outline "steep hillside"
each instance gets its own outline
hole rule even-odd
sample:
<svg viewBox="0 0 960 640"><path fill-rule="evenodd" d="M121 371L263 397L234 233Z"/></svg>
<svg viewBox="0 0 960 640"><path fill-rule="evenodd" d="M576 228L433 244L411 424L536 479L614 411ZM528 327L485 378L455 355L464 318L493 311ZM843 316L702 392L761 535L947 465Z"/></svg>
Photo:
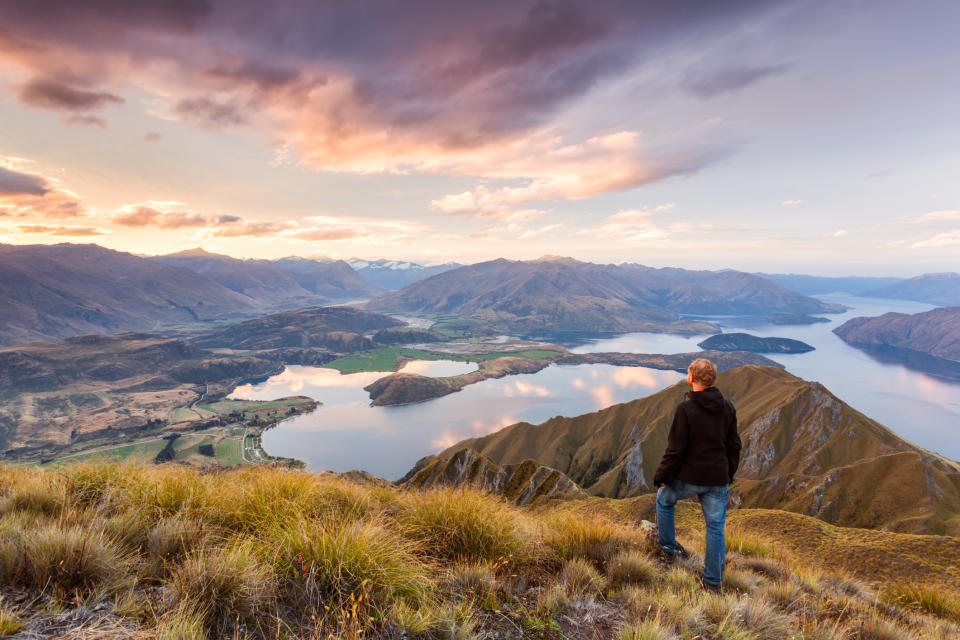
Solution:
<svg viewBox="0 0 960 640"><path fill-rule="evenodd" d="M944 307L917 314L887 313L877 317L860 317L851 319L834 329L835 333L848 343L858 346L887 346L911 350L950 360L960 361L960 307Z"/></svg>
<svg viewBox="0 0 960 640"><path fill-rule="evenodd" d="M91 245L59 244L55 245L0 245L0 345L12 345L38 339L61 338L87 333L106 333L130 330L153 330L161 326L251 315L256 309L254 301L193 272L129 254Z"/></svg>
<svg viewBox="0 0 960 640"><path fill-rule="evenodd" d="M872 289L860 295L867 297L888 298L924 302L930 304L946 306L960 306L960 273L934 273L919 276L886 286Z"/></svg>
<svg viewBox="0 0 960 640"><path fill-rule="evenodd" d="M835 312L841 309L791 291L757 276L738 272L697 272L680 269L654 269L637 265L598 265L565 258L550 258L526 262L499 260L458 268L419 282L400 291L376 298L367 305L370 309L453 314L478 318L504 330L526 332L545 330L618 331L664 331L682 333L711 333L717 330L709 324L680 319L680 314L747 314Z"/></svg>
<svg viewBox="0 0 960 640"><path fill-rule="evenodd" d="M403 486L418 489L459 486L471 487L501 496L520 506L526 506L537 500L546 500L558 498L571 499L587 498L587 494L563 473L529 459L516 464L503 466L469 449L462 449L447 459L434 459L411 475L400 481Z"/></svg>
<svg viewBox="0 0 960 640"><path fill-rule="evenodd" d="M748 366L720 373L718 386L737 408L744 451L734 490L743 507L782 508L816 516L834 524L879 528L909 532L960 533L960 465L908 443L883 426L847 406L816 382L808 382L777 368ZM521 422L484 437L465 440L438 455L444 459L467 447L502 464L517 464L528 458L563 472L592 495L622 497L653 491L652 476L663 453L674 409L689 387L681 382L652 396L573 418L554 418L538 425Z"/></svg>

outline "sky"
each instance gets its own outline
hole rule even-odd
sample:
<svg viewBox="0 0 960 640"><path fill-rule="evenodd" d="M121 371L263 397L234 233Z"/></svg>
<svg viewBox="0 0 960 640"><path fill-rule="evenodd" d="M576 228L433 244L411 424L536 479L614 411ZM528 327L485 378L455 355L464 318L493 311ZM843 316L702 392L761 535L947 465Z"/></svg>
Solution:
<svg viewBox="0 0 960 640"><path fill-rule="evenodd" d="M593 0L589 2L500 0L311 1L197 0L138 1L6 0L0 4L0 243L91 243L140 254L163 254L197 247L238 257L316 256L409 259L429 263L563 255L594 262L829 275L909 275L960 270L960 3L950 0L907 2L888 0Z"/></svg>

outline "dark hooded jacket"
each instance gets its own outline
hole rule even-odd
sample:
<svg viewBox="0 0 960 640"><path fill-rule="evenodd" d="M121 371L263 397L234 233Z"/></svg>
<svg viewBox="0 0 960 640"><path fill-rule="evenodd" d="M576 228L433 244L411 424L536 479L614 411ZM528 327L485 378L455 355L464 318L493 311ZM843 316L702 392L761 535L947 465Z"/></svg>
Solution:
<svg viewBox="0 0 960 640"><path fill-rule="evenodd" d="M738 434L736 412L732 404L724 398L716 387L711 387L699 392L687 392L685 400L678 405L668 437L667 447L660 464L654 476L654 482L657 487L679 480L689 484L708 486L726 485L732 482L740 460L741 442Z"/></svg>

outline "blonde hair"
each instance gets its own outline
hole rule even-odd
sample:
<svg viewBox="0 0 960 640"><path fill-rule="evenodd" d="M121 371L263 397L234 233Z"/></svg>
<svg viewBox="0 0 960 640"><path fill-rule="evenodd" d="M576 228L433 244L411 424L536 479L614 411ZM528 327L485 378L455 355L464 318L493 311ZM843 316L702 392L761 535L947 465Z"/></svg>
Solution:
<svg viewBox="0 0 960 640"><path fill-rule="evenodd" d="M693 361L688 368L688 372L692 377L695 382L706 387L710 387L715 384L717 375L717 369L715 364L709 360L701 358Z"/></svg>

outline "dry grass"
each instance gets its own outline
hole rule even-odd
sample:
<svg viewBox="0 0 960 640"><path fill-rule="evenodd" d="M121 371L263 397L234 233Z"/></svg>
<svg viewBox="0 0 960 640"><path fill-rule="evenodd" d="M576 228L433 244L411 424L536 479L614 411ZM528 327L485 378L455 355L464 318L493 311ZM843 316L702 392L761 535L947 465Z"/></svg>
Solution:
<svg viewBox="0 0 960 640"><path fill-rule="evenodd" d="M524 527L522 515L513 507L494 497L474 491L461 489L435 489L411 496L400 516L401 525L410 538L421 542L432 556L442 559L498 562L509 558L520 552L530 534Z"/></svg>
<svg viewBox="0 0 960 640"><path fill-rule="evenodd" d="M577 558L588 559L598 566L605 566L609 560L622 551L636 547L643 535L634 528L624 526L615 522L600 517L588 518L573 514L567 514L547 520L548 528L545 538L545 544L562 560Z"/></svg>
<svg viewBox="0 0 960 640"><path fill-rule="evenodd" d="M628 510L617 512L618 501L540 507L523 510L477 491L457 489L411 492L380 485L360 485L337 476L258 468L206 473L169 465L160 467L107 463L71 466L47 472L0 467L0 582L22 595L15 607L0 602L0 634L26 621L61 637L135 637L191 640L293 638L417 638L528 637L576 640L615 636L627 640L691 638L718 640L764 640L943 639L959 637L956 594L941 585L889 585L877 599L871 585L784 552L754 531L732 531L724 595L705 592L698 579L702 555L667 566L649 552L649 533L633 525ZM107 609L108 616L57 623L63 611L90 611ZM682 532L694 542L696 529Z"/></svg>
<svg viewBox="0 0 960 640"><path fill-rule="evenodd" d="M270 570L260 562L250 543L227 548L208 547L200 549L187 556L171 575L170 584L175 603L183 610L191 609L199 613L211 627L221 627L233 620L250 618L267 610L275 594L275 588Z"/></svg>
<svg viewBox="0 0 960 640"><path fill-rule="evenodd" d="M659 572L655 562L648 556L636 551L625 551L619 553L611 558L607 565L607 576L612 587L621 587L626 585L649 584L655 581Z"/></svg>

